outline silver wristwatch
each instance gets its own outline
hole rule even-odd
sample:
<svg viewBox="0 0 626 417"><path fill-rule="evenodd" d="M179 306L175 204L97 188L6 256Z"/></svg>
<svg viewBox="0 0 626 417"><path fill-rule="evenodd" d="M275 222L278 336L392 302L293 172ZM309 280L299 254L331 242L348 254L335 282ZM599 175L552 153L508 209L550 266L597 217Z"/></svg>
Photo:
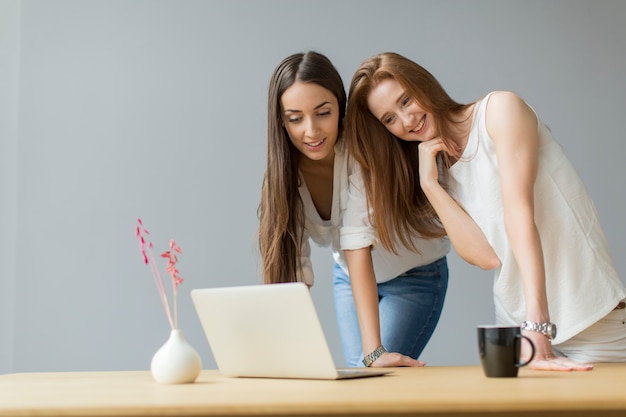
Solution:
<svg viewBox="0 0 626 417"><path fill-rule="evenodd" d="M544 335L549 339L552 340L556 338L557 328L556 324L548 322L540 323L529 321L523 321L521 328L523 330L528 330L538 332Z"/></svg>
<svg viewBox="0 0 626 417"><path fill-rule="evenodd" d="M378 347L373 351L364 357L363 362L363 364L367 367L369 367L384 353L388 351L384 348L385 347L381 345Z"/></svg>

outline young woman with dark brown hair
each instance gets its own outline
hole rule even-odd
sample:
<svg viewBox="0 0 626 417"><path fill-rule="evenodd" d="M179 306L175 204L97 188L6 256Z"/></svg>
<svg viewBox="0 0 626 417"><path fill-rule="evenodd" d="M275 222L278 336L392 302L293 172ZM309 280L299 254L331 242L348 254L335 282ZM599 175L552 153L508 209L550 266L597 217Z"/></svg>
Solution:
<svg viewBox="0 0 626 417"><path fill-rule="evenodd" d="M341 136L346 103L345 90L339 73L326 57L316 52L293 54L278 64L270 80L268 100L268 139L267 164L259 210L259 243L262 260L264 281L269 284L296 281L312 286L314 282L310 254L310 239L320 246L328 246L333 250L335 306L340 334L348 366L424 366L417 359L431 336L439 319L447 287L448 274L446 258L450 244L440 228L425 237L407 239L408 247L397 245L395 253L384 250L379 244L375 228L370 224L368 209L357 166L349 159Z"/></svg>

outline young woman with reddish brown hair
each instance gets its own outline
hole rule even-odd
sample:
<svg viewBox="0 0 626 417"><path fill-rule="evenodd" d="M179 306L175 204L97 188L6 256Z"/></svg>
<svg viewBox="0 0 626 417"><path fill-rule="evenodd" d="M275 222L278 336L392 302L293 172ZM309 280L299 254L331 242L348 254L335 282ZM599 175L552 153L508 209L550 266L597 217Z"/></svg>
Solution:
<svg viewBox="0 0 626 417"><path fill-rule="evenodd" d="M608 246L594 206L580 178L558 144L530 106L515 93L504 91L493 92L469 104L455 102L428 71L411 60L394 53L382 53L364 61L352 78L345 124L345 137L350 153L361 166L364 184L380 239L386 248L393 249L396 237L401 243L433 227L433 212L444 227L454 247L462 258L482 268L495 270L494 297L497 324L519 325L536 346L537 352L531 366L538 369L571 370L589 370L592 362L626 362L626 289L613 264Z"/></svg>

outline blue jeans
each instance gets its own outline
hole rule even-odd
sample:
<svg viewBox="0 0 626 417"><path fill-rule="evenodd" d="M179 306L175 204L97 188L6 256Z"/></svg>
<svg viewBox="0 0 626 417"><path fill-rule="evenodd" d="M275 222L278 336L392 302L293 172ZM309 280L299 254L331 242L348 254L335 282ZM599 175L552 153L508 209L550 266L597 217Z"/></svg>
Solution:
<svg viewBox="0 0 626 417"><path fill-rule="evenodd" d="M382 345L389 351L398 352L417 359L431 337L440 318L448 285L448 273L447 258L443 257L433 263L412 269L389 281L378 284L380 325ZM358 318L352 294L349 276L343 271L339 265L335 264L333 272L334 278L334 297L339 331L347 366L352 367L362 367L363 356Z"/></svg>

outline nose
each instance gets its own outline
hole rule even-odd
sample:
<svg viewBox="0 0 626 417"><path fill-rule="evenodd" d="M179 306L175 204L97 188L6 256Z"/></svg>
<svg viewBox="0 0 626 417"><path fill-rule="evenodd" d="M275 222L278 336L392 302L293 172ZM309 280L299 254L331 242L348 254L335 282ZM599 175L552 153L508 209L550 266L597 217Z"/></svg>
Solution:
<svg viewBox="0 0 626 417"><path fill-rule="evenodd" d="M412 127L412 122L413 124L414 117L413 113L405 110L406 111L402 111L399 115L400 119L405 127Z"/></svg>
<svg viewBox="0 0 626 417"><path fill-rule="evenodd" d="M306 123L305 128L305 134L306 136L311 138L315 138L318 134L320 130L318 124L313 119L309 118L307 118L305 122Z"/></svg>

